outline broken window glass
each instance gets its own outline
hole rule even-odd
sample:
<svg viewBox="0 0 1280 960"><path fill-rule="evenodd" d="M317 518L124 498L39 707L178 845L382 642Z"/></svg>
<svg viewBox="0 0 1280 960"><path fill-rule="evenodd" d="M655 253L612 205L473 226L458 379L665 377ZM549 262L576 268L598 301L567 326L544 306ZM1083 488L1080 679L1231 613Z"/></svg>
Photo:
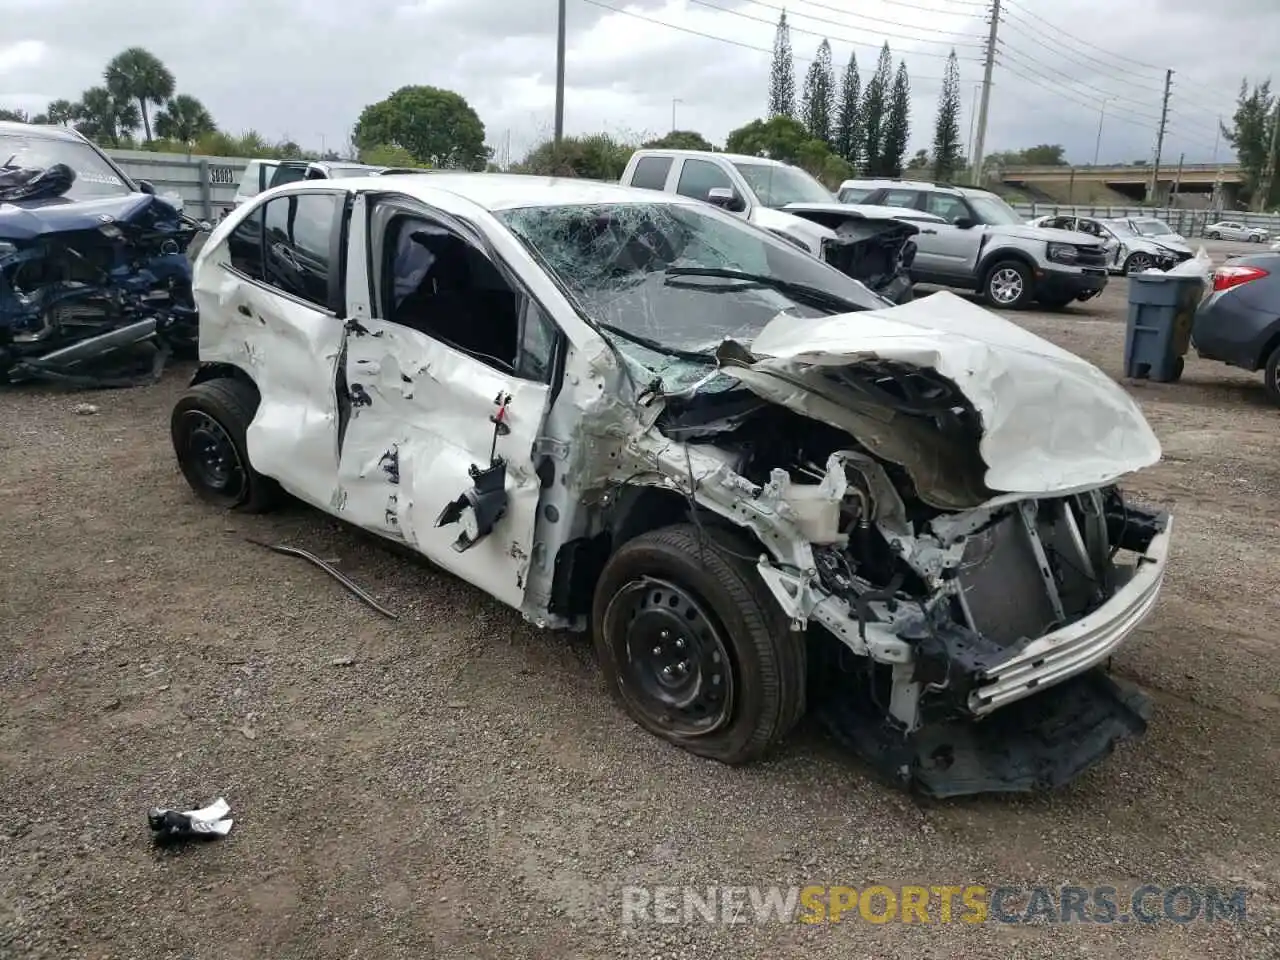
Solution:
<svg viewBox="0 0 1280 960"><path fill-rule="evenodd" d="M585 315L619 334L618 346L646 363L655 356L653 350L637 351L637 340L678 352L708 355L725 337L748 343L779 313L816 316L884 306L866 287L803 251L710 206L667 202L622 203L522 208L502 212L499 217L541 259L570 292ZM818 291L828 303L777 287L785 286ZM730 275L687 275L690 269Z"/></svg>

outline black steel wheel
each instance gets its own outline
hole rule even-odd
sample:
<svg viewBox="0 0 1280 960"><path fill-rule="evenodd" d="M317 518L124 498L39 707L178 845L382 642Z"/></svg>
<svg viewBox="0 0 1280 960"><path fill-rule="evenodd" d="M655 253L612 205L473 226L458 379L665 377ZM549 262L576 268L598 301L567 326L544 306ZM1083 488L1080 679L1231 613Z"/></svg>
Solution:
<svg viewBox="0 0 1280 960"><path fill-rule="evenodd" d="M597 586L591 615L595 645L608 688L629 715L644 729L695 754L732 764L756 759L787 734L803 713L806 672L803 634L793 634L749 558L761 550L736 532L680 524L655 530L627 541L608 559Z"/></svg>
<svg viewBox="0 0 1280 960"><path fill-rule="evenodd" d="M198 384L187 391L175 406L171 418L171 439L180 468L191 487L203 499L221 507L261 513L275 506L283 495L275 482L253 470L247 452L245 436L258 404L257 390L250 384L230 378L220 378Z"/></svg>

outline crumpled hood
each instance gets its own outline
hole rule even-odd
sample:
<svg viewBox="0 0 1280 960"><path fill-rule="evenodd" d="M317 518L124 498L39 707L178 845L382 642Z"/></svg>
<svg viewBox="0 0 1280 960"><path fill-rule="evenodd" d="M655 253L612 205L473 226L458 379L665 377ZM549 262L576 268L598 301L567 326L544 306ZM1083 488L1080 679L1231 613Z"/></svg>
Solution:
<svg viewBox="0 0 1280 960"><path fill-rule="evenodd" d="M907 467L925 499L941 507L975 506L993 494L1040 496L1058 494L1104 485L1159 461L1162 447L1134 399L1119 385L1091 363L954 294L942 291L897 307L817 318L779 314L748 347L756 362L731 372L756 394L847 430L882 456ZM982 462L968 487L952 475L962 472L960 459L972 459L972 440L942 434L925 417L877 414L864 393L842 388L827 373L877 360L933 371L952 383L979 415L982 430L976 448ZM813 386L812 394L796 385Z"/></svg>
<svg viewBox="0 0 1280 960"><path fill-rule="evenodd" d="M1006 225L991 225L984 228L993 235L1080 245L1098 246L1101 242L1098 238L1086 233L1020 224L1010 224Z"/></svg>

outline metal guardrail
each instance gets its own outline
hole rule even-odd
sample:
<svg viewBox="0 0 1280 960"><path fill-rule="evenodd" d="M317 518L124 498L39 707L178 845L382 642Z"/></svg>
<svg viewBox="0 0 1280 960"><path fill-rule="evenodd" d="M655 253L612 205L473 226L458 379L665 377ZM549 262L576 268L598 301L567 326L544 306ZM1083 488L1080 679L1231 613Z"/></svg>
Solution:
<svg viewBox="0 0 1280 960"><path fill-rule="evenodd" d="M1280 214L1253 213L1225 210L1173 208L1155 208L1138 206L1071 205L1033 202L1010 204L1015 211L1029 220L1045 216L1077 216L1103 219L1126 218L1154 218L1165 222L1178 233L1187 237L1202 237L1205 225L1225 220L1241 223L1247 226L1266 229L1274 235L1280 232Z"/></svg>
<svg viewBox="0 0 1280 960"><path fill-rule="evenodd" d="M107 153L132 178L149 180L156 188L158 194L175 193L182 198L185 211L191 215L212 220L232 204L237 187L250 158L234 158L107 149Z"/></svg>

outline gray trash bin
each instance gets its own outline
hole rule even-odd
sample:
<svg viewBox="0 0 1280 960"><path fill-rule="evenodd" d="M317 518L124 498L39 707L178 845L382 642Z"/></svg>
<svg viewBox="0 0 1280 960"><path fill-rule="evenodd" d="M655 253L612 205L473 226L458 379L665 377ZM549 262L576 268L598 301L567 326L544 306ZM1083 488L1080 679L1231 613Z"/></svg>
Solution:
<svg viewBox="0 0 1280 960"><path fill-rule="evenodd" d="M1184 358L1189 346L1193 318L1204 292L1204 282L1200 276L1181 276L1152 271L1129 276L1128 312L1125 341L1124 366L1126 377L1167 382L1177 381L1183 372Z"/></svg>

